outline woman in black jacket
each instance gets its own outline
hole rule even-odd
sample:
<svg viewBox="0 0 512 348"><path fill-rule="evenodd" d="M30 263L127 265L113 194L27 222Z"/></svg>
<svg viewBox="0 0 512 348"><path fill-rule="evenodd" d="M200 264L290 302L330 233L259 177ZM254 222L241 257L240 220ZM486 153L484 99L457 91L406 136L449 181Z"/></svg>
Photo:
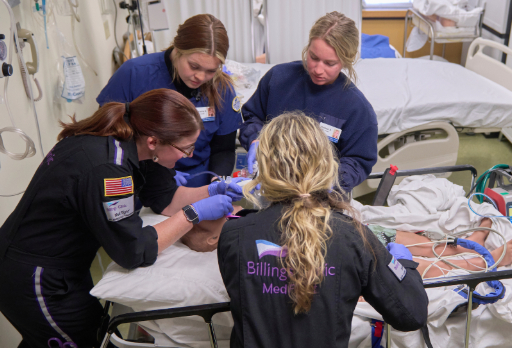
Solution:
<svg viewBox="0 0 512 348"><path fill-rule="evenodd" d="M265 208L259 212L225 223L218 246L218 255L220 270L230 297L234 324L230 347L348 347L353 313L360 296L373 306L394 329L405 331L416 330L426 325L428 298L411 255L404 246L390 243L387 250L371 231L355 219L351 207L343 201L339 192L338 163L334 150L317 122L297 112L279 116L265 126L259 136L259 145L256 153L259 169L257 179L243 187L249 199ZM247 194L257 185L261 183L261 199Z"/></svg>

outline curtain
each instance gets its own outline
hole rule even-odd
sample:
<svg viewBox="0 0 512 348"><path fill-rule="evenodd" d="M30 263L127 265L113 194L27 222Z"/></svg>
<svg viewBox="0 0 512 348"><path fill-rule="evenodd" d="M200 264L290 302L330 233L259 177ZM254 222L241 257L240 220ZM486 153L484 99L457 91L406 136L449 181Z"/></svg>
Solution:
<svg viewBox="0 0 512 348"><path fill-rule="evenodd" d="M169 25L169 30L155 32L155 42L158 50L163 50L171 44L177 30L178 26L188 18L197 14L208 13L213 15L222 21L227 30L230 46L227 58L235 61L250 63L254 62L252 45L251 22L251 7L250 0L161 0L165 4Z"/></svg>
<svg viewBox="0 0 512 348"><path fill-rule="evenodd" d="M361 10L361 0L266 0L267 9L266 14L267 26L266 24L267 52L267 63L276 64L293 61L301 59L302 50L308 41L309 31L316 20L327 13L333 11L337 11L354 20L361 34L362 13Z"/></svg>

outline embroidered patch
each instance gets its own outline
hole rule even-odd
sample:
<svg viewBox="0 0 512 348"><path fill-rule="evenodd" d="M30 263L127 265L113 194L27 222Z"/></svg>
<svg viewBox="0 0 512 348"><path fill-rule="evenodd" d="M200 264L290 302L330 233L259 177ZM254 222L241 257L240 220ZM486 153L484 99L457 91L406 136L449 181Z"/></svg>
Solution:
<svg viewBox="0 0 512 348"><path fill-rule="evenodd" d="M120 178L114 178L104 179L105 195L106 197L111 196L115 196L129 194L133 193L133 185L132 176Z"/></svg>
<svg viewBox="0 0 512 348"><path fill-rule="evenodd" d="M392 259L388 265L388 266L390 269L400 282L402 281L406 274L406 269L402 266L400 262L393 257L392 258Z"/></svg>
<svg viewBox="0 0 512 348"><path fill-rule="evenodd" d="M260 260L263 256L270 255L271 255L279 257L286 257L287 253L287 247L285 246L280 246L271 242L264 240L256 240L256 244L258 252L258 253Z"/></svg>
<svg viewBox="0 0 512 348"><path fill-rule="evenodd" d="M134 196L132 196L125 198L108 202L104 202L103 205L106 215L107 219L110 221L118 221L133 215L134 211L135 211L134 206Z"/></svg>
<svg viewBox="0 0 512 348"><path fill-rule="evenodd" d="M241 106L241 100L239 96L237 96L233 99L232 106L233 110L237 112L240 112Z"/></svg>

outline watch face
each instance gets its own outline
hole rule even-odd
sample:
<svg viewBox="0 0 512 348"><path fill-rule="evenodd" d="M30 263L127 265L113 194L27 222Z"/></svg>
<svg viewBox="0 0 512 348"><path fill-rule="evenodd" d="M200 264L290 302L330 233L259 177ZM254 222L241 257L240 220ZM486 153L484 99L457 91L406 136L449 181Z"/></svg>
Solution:
<svg viewBox="0 0 512 348"><path fill-rule="evenodd" d="M198 222L198 216L196 212L193 207L189 205L189 206L184 207L183 210L188 221L193 222L193 223Z"/></svg>
<svg viewBox="0 0 512 348"><path fill-rule="evenodd" d="M7 57L7 47L4 41L0 41L0 61L4 61Z"/></svg>

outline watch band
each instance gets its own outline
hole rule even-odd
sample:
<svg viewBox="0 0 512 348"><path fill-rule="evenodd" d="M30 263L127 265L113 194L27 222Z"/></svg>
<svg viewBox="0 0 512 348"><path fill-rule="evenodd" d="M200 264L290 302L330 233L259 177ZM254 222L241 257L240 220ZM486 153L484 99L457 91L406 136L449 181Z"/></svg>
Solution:
<svg viewBox="0 0 512 348"><path fill-rule="evenodd" d="M192 205L188 205L182 208L182 209L187 220L188 221L194 224L195 224L199 223L199 219L198 214L194 207Z"/></svg>

